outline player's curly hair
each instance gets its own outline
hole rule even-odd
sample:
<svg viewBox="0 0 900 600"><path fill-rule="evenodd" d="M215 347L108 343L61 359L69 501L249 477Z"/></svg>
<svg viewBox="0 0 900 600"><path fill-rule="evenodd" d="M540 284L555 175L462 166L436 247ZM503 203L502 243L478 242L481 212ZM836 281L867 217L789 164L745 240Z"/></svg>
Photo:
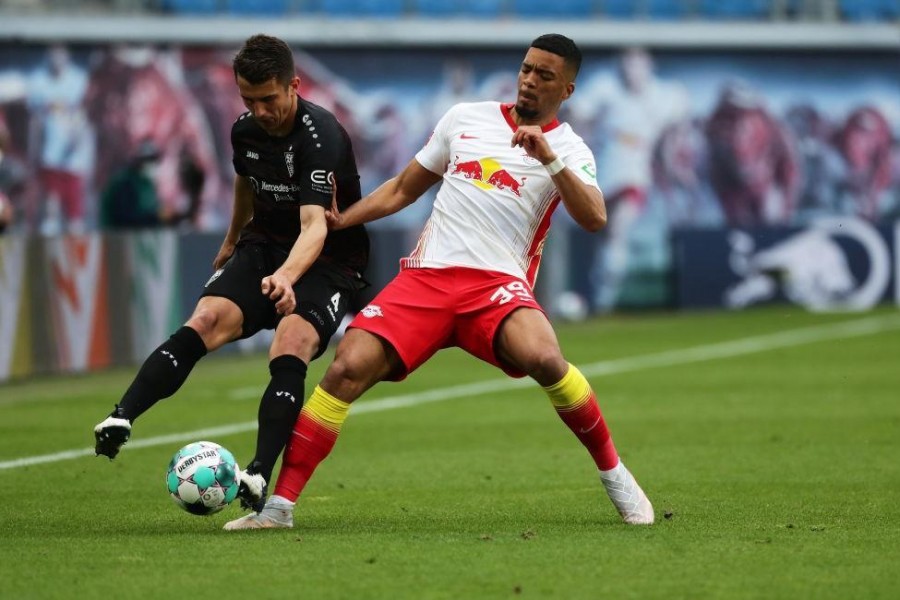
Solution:
<svg viewBox="0 0 900 600"><path fill-rule="evenodd" d="M235 77L241 77L251 84L258 85L274 79L286 87L295 75L295 68L292 51L284 41L278 38L262 34L258 34L248 38L233 59L233 69Z"/></svg>
<svg viewBox="0 0 900 600"><path fill-rule="evenodd" d="M531 44L531 47L547 51L562 57L566 66L573 70L572 77L573 81L578 74L582 61L582 54L580 50L573 40L561 34L544 34L534 39Z"/></svg>

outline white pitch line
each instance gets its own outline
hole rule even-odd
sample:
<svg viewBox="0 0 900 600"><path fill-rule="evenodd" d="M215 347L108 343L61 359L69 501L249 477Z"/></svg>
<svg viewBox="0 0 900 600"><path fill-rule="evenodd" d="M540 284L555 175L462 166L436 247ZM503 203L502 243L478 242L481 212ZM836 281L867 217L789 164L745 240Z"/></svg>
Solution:
<svg viewBox="0 0 900 600"><path fill-rule="evenodd" d="M900 329L900 316L888 315L796 329L701 346L691 347L632 357L592 363L579 366L585 377L600 377L652 368L667 367L745 355L818 342L865 336ZM516 379L502 378L361 402L352 408L353 414L372 413L507 390L535 386L529 378ZM127 450L229 436L254 430L257 426L256 420L242 423L159 436L129 442L122 450ZM29 457L0 462L0 470L64 461L94 455L93 447Z"/></svg>

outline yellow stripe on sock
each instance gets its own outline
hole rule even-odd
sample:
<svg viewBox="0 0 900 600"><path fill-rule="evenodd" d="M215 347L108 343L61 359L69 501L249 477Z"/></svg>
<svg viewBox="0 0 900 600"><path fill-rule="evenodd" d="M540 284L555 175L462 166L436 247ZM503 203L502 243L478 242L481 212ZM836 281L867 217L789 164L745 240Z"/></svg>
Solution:
<svg viewBox="0 0 900 600"><path fill-rule="evenodd" d="M339 431L349 411L350 404L342 401L331 395L317 385L312 394L301 411L324 427L332 431Z"/></svg>
<svg viewBox="0 0 900 600"><path fill-rule="evenodd" d="M569 364L569 369L564 377L557 383L551 386L543 388L549 397L552 403L557 410L564 410L566 411L576 409L587 402L591 394L591 390L590 385L581 372L573 365Z"/></svg>

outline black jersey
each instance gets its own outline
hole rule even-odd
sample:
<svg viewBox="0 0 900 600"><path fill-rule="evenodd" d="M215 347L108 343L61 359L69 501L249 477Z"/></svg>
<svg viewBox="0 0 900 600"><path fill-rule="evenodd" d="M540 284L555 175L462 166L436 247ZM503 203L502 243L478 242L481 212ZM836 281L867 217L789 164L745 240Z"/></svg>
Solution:
<svg viewBox="0 0 900 600"><path fill-rule="evenodd" d="M298 107L294 128L286 137L269 136L255 121L249 112L241 115L233 125L231 135L234 168L238 175L248 178L254 189L253 218L241 232L240 241L247 243L274 243L290 249L300 233L300 205L316 205L331 208L333 185L336 181L338 209L342 211L361 198L360 183L350 137L330 111L298 97ZM369 242L364 226L360 225L328 233L321 255L324 260L344 266L361 274L368 262Z"/></svg>

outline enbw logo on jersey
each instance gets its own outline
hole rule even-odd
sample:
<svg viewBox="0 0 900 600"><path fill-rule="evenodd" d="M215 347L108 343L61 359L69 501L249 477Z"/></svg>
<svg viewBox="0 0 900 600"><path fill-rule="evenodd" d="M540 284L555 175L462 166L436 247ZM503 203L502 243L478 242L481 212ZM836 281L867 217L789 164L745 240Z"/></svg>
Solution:
<svg viewBox="0 0 900 600"><path fill-rule="evenodd" d="M527 177L522 177L520 181L514 177L494 159L489 158L460 162L458 154L453 163L453 170L450 175L459 174L480 188L488 190L493 189L508 190L517 196L521 197L520 189L524 184Z"/></svg>

